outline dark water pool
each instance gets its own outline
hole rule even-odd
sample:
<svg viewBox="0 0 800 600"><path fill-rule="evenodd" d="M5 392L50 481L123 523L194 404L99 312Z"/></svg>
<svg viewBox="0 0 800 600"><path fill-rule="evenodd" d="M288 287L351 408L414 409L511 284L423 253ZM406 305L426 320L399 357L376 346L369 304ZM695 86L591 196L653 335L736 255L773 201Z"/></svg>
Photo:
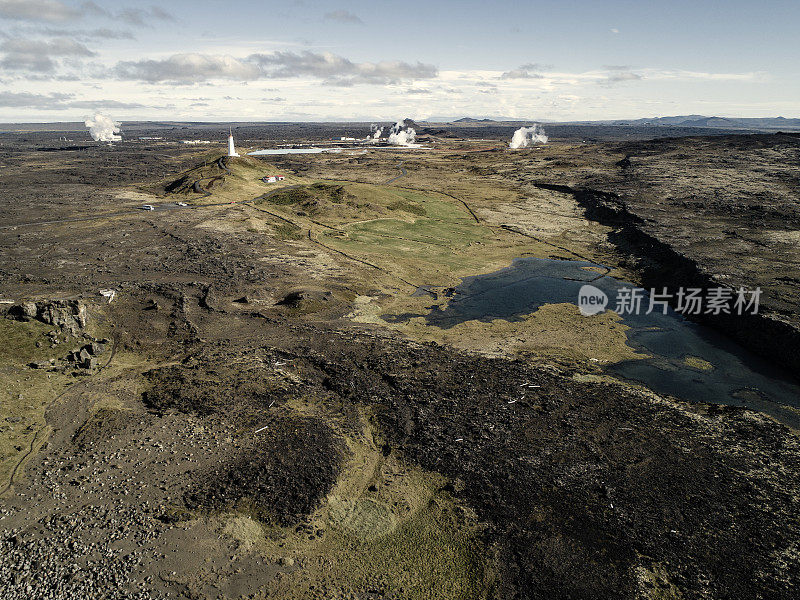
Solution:
<svg viewBox="0 0 800 600"><path fill-rule="evenodd" d="M622 321L632 329L628 332L629 344L641 353L649 355L646 359L625 361L608 366L607 370L622 377L642 383L658 393L671 395L686 400L743 406L767 413L793 427L800 427L800 415L786 407L800 408L800 386L789 374L743 348L728 338L707 327L693 323L669 308L666 315L654 310L651 314L623 314ZM471 320L490 322L495 319L520 320L545 304L568 303L578 304L579 289L588 283L605 292L613 310L618 289L634 285L606 276L601 266L586 262L522 258L514 261L510 267L491 273L464 278L443 307L433 305L425 315L410 314L387 316L388 321L401 322L413 317L424 316L429 325L446 328ZM687 356L699 358L714 366L711 370L691 367L684 362ZM641 304L645 310L650 301L646 293Z"/></svg>

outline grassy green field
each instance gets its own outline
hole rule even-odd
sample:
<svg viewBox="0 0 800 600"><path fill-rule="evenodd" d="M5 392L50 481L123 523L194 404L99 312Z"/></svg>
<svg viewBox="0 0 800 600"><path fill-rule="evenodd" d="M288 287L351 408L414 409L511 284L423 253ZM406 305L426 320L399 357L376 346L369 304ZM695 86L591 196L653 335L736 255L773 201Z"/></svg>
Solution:
<svg viewBox="0 0 800 600"><path fill-rule="evenodd" d="M433 285L453 285L461 277L508 264L516 256L531 249L526 239L513 237L506 232L478 223L462 203L444 194L371 184L327 181L285 191L257 202L310 229L322 243L356 258L369 262L412 282Z"/></svg>

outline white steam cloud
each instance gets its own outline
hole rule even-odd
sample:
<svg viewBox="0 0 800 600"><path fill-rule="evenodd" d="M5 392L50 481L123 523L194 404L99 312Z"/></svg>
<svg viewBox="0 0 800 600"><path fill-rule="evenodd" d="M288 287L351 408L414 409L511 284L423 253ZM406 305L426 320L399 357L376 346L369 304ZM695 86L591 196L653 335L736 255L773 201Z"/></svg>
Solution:
<svg viewBox="0 0 800 600"><path fill-rule="evenodd" d="M525 148L538 143L547 144L548 138L540 124L534 124L533 126L520 128L514 132L509 147L513 149Z"/></svg>
<svg viewBox="0 0 800 600"><path fill-rule="evenodd" d="M406 127L404 121L401 120L392 126L388 141L390 144L404 146L409 146L413 144L415 139L416 133L414 129L410 127Z"/></svg>
<svg viewBox="0 0 800 600"><path fill-rule="evenodd" d="M96 113L94 117L86 118L85 125L89 130L91 137L96 141L106 142L121 141L123 137L119 136L121 123L115 121L107 115Z"/></svg>
<svg viewBox="0 0 800 600"><path fill-rule="evenodd" d="M383 128L375 124L372 124L370 129L371 131L371 139L377 140L381 137L383 130Z"/></svg>

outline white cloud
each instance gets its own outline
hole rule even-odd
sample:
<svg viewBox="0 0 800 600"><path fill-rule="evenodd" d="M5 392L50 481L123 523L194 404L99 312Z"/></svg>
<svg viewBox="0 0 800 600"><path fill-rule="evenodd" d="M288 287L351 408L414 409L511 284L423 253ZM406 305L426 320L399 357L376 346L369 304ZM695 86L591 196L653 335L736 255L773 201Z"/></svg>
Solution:
<svg viewBox="0 0 800 600"><path fill-rule="evenodd" d="M705 80L712 81L739 81L743 82L764 80L769 78L768 74L761 72L727 73L720 73L700 72L684 70L653 70L651 71L645 71L648 79L656 80L661 79Z"/></svg>
<svg viewBox="0 0 800 600"><path fill-rule="evenodd" d="M90 57L96 55L84 45L68 38L56 38L49 41L15 38L4 40L0 46L0 51L6 53L0 62L0 66L6 69L18 71L23 70L44 73L53 72L57 66L57 61L52 57Z"/></svg>
<svg viewBox="0 0 800 600"><path fill-rule="evenodd" d="M59 37L67 37L87 41L108 40L112 39L117 40L125 40L136 39L131 31L126 30L105 28L89 29L61 29L49 27L50 28L38 29L29 33L40 33L43 35Z"/></svg>
<svg viewBox="0 0 800 600"><path fill-rule="evenodd" d="M350 24L364 24L362 19L348 10L339 9L329 12L324 15L324 19L327 21L333 21Z"/></svg>
<svg viewBox="0 0 800 600"><path fill-rule="evenodd" d="M40 94L24 92L0 92L0 107L10 107L14 108L21 107L27 107L47 110L55 108L63 108L65 102L71 98L72 94L62 94L56 93L46 94Z"/></svg>
<svg viewBox="0 0 800 600"><path fill-rule="evenodd" d="M634 81L638 81L645 78L642 74L632 71L630 66L612 66L614 65L605 67L608 71L604 77L598 82L602 85L610 86L616 84Z"/></svg>
<svg viewBox="0 0 800 600"><path fill-rule="evenodd" d="M356 84L379 84L383 85L436 77L438 72L435 66L419 63L414 64L398 61L391 61L355 63L346 58L329 53L299 52L281 51L268 54L253 54L245 58L238 58L228 55L212 55L196 53L174 55L169 58L119 62L113 71L118 79L184 84L224 79L246 81L269 78L274 79L298 78L303 77L322 79L324 83L337 86L350 86Z"/></svg>
<svg viewBox="0 0 800 600"><path fill-rule="evenodd" d="M118 12L114 17L131 25L143 27L151 25L155 21L175 21L175 17L160 7L154 5L147 8L126 8Z"/></svg>
<svg viewBox="0 0 800 600"><path fill-rule="evenodd" d="M19 20L39 21L62 22L77 18L81 15L81 11L65 4L59 0L0 0L0 17L8 19Z"/></svg>
<svg viewBox="0 0 800 600"><path fill-rule="evenodd" d="M159 6L153 5L144 8L138 7L130 7L124 8L117 12L112 12L91 1L85 1L76 6L71 6L59 0L0 0L0 18L36 22L63 22L75 20L87 16L100 16L125 22L131 25L140 26L152 25L156 21L174 21L175 17Z"/></svg>
<svg viewBox="0 0 800 600"><path fill-rule="evenodd" d="M551 66L537 63L526 63L515 69L504 72L500 75L500 79L540 79L544 77L538 72L547 70L551 68Z"/></svg>
<svg viewBox="0 0 800 600"><path fill-rule="evenodd" d="M535 73L531 73L530 71L521 69L515 69L510 71L504 72L500 75L500 79L541 79L544 77L542 75Z"/></svg>
<svg viewBox="0 0 800 600"><path fill-rule="evenodd" d="M263 69L266 76L277 78L288 78L306 76L323 79L326 83L336 85L352 85L358 83L387 84L437 77L438 69L433 65L418 62L414 64L400 61L388 61L355 63L346 58L330 53L318 53L306 51L300 53L283 51L269 54L255 54L248 58L256 63Z"/></svg>
<svg viewBox="0 0 800 600"><path fill-rule="evenodd" d="M72 120L84 117L89 110L107 110L125 120L165 119L208 120L324 120L347 119L390 121L400 113L421 119L433 115L452 116L505 117L531 121L605 119L681 113L722 114L714 94L731 82L742 84L741 106L758 97L761 81L769 81L764 73L719 73L609 65L578 72L555 71L546 65L524 64L515 69L439 71L433 65L396 61L359 62L331 53L290 50L253 54L249 43L222 47L218 52L135 56L145 60L118 60L107 54L88 60L81 53L95 49L64 44L59 50L75 54L58 56L55 44L45 53L55 66L53 71L19 71L6 73L6 84L13 82L15 95L0 96L0 120ZM800 102L772 103L784 113L800 112ZM16 41L0 39L0 48L7 42L6 50L27 50ZM502 76L517 69L539 77ZM70 67L65 61L83 61L82 66ZM697 96L709 99L703 106L698 106ZM762 104L752 110L767 111ZM183 88L174 85L198 84ZM738 112L738 105L727 112Z"/></svg>
<svg viewBox="0 0 800 600"><path fill-rule="evenodd" d="M217 79L239 80L241 81L258 79L261 73L257 66L228 55L208 55L195 53L175 54L167 59L158 60L124 61L117 64L113 71L116 76L121 79L138 80L149 82L163 82L187 84Z"/></svg>
<svg viewBox="0 0 800 600"><path fill-rule="evenodd" d="M128 102L113 100L74 100L74 94L68 93L55 93L43 94L27 92L0 92L0 107L11 108L18 108L23 107L49 111L53 111L69 109L91 110L108 109L131 110L153 108L170 108L167 106L157 107L136 102Z"/></svg>

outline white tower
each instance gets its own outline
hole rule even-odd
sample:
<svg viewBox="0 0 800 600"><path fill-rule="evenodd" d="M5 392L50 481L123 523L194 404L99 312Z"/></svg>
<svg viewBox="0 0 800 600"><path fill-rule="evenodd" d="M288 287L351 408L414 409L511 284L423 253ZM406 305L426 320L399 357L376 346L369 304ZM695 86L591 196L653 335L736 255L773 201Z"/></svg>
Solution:
<svg viewBox="0 0 800 600"><path fill-rule="evenodd" d="M239 157L240 155L236 152L234 142L234 138L232 134L232 129L229 129L230 132L228 140L228 157Z"/></svg>

